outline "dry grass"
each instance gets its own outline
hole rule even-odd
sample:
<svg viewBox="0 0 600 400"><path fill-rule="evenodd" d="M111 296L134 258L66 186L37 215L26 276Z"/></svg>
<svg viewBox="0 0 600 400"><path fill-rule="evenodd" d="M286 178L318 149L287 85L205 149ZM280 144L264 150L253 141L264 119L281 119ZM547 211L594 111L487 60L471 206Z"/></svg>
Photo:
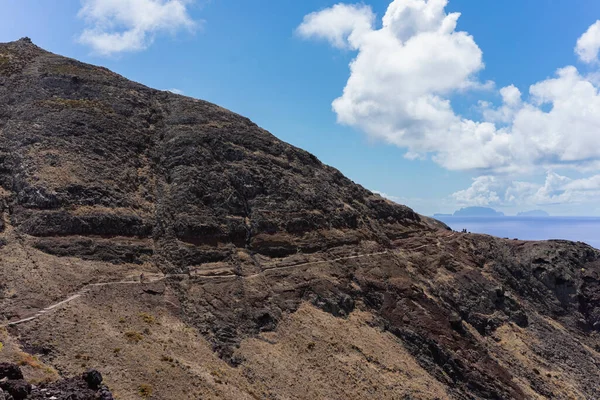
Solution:
<svg viewBox="0 0 600 400"><path fill-rule="evenodd" d="M276 396L299 399L330 398L358 399L371 398L391 399L409 395L416 399L447 398L442 386L427 374L392 336L369 326L370 314L356 312L347 320L339 319L305 304L297 313L284 317L277 332L264 334L273 345L257 339L244 340L238 354L246 359L242 368L233 368L217 357L211 346L196 330L181 322L166 303L171 295L147 297L139 296L137 288L125 286L107 288L96 296L86 296L32 325L22 325L20 333L29 341L53 344L53 364L68 376L80 374L87 366L101 370L116 398L127 400L138 399L142 396L180 400L192 398L241 400L261 399ZM149 326L145 313L162 323L152 325L152 336L141 333ZM151 382L172 382L172 386L154 385L141 393L139 389ZM65 321L75 321L79 322L75 327ZM86 360L76 356L85 353ZM125 323L120 323L118 316L122 316Z"/></svg>
<svg viewBox="0 0 600 400"><path fill-rule="evenodd" d="M564 375L562 370L554 368L552 364L549 364L538 355L532 348L537 343L537 338L530 334L528 330L519 327L513 324L505 324L495 331L495 336L499 341L499 345L506 351L522 366L537 373L539 379L543 380L552 388L554 393L560 393L559 398L577 399L586 397L572 383L568 376ZM534 392L524 380L521 380L521 386L532 397L542 398Z"/></svg>
<svg viewBox="0 0 600 400"><path fill-rule="evenodd" d="M51 366L45 363L36 356L22 351L17 340L11 337L4 328L0 328L0 362L9 362L19 365L26 379L34 384L38 384L55 381L59 378L58 372Z"/></svg>
<svg viewBox="0 0 600 400"><path fill-rule="evenodd" d="M16 360L17 365L22 366L29 366L29 367L37 369L42 368L43 365L37 357L24 352L20 352L18 353L17 354L17 362Z"/></svg>
<svg viewBox="0 0 600 400"><path fill-rule="evenodd" d="M48 100L44 100L39 102L39 106L47 107L59 110L68 109L75 109L98 112L103 113L113 113L114 111L112 107L104 102L98 100L82 99L70 99L60 98L56 97Z"/></svg>
<svg viewBox="0 0 600 400"><path fill-rule="evenodd" d="M85 177L86 173L85 166L82 167L81 161L75 161L59 150L55 149L40 149L36 147L31 147L27 153L27 157L33 160L37 167L35 173L35 179L43 181L46 187L51 190L71 185L84 185L86 181ZM60 162L52 163L52 159L60 160ZM35 180L32 184L36 184Z"/></svg>
<svg viewBox="0 0 600 400"><path fill-rule="evenodd" d="M213 128L222 129L232 126L232 123L227 121L210 121L205 124L201 125L201 127Z"/></svg>
<svg viewBox="0 0 600 400"><path fill-rule="evenodd" d="M81 77L89 75L90 69L78 65L70 64L60 64L58 65L53 65L48 68L48 72L59 75L81 76Z"/></svg>
<svg viewBox="0 0 600 400"><path fill-rule="evenodd" d="M51 315L52 319L41 320L39 325L22 326L23 333L29 338L34 337L44 343L52 342L55 347L53 351L53 363L69 376L83 373L82 359L74 356L84 351L88 358L86 365L100 370L116 398L123 400L140 400L139 386L155 382L171 382L171 385L153 385L150 398L180 400L192 398L243 400L253 398L247 393L250 386L239 369L230 367L213 352L210 344L193 329L168 312L161 296L143 297L138 294L139 289L128 286L109 287L98 296L87 296L72 303L63 310ZM157 323L151 325L152 335L146 335L142 332L149 327L142 316L150 308ZM209 371L224 371L218 384ZM61 322L79 320L75 328L70 324ZM124 324L116 316L123 316ZM175 300L166 295L170 302ZM112 299L108 305L106 298Z"/></svg>
<svg viewBox="0 0 600 400"><path fill-rule="evenodd" d="M243 342L238 354L246 359L244 366L257 374L254 389L263 398L276 393L281 397L302 399L325 398L362 399L367 398L391 399L408 397L418 399L449 398L442 384L428 374L391 334L382 332L367 325L373 317L368 313L355 310L348 319L336 318L313 307L305 304L295 313L284 318L276 332L262 334L269 342L253 339Z"/></svg>

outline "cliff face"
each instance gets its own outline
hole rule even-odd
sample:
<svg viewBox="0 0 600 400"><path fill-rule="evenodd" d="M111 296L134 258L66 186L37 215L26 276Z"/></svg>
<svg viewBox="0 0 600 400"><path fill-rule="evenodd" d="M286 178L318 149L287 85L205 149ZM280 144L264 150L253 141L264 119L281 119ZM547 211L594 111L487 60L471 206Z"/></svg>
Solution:
<svg viewBox="0 0 600 400"><path fill-rule="evenodd" d="M24 40L0 45L0 318L9 323L36 314L33 320L8 328L5 339L66 375L80 374L83 366L100 369L117 398L136 398L149 394L155 398L306 398L600 398L600 279L600 252L582 243L508 241L481 235L459 234L366 190L306 152L286 144L243 117L206 102L144 87L104 69L51 54ZM70 301L45 312L37 311L66 299ZM35 368L29 365L24 373L35 374Z"/></svg>

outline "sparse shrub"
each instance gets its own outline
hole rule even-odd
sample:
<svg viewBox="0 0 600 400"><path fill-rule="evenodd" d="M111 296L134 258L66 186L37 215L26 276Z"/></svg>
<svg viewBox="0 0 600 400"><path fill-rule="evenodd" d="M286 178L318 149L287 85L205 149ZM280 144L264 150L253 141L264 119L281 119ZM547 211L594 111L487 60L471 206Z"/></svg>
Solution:
<svg viewBox="0 0 600 400"><path fill-rule="evenodd" d="M219 370L213 370L209 373L213 376L215 382L219 384L222 384L223 382L221 378L223 378L223 373Z"/></svg>
<svg viewBox="0 0 600 400"><path fill-rule="evenodd" d="M44 371L46 374L55 375L57 374L57 372L53 367L47 366L45 368L44 366Z"/></svg>
<svg viewBox="0 0 600 400"><path fill-rule="evenodd" d="M146 398L150 397L152 394L153 390L151 385L147 384L141 384L138 389L138 392L141 397Z"/></svg>
<svg viewBox="0 0 600 400"><path fill-rule="evenodd" d="M137 343L143 340L143 336L142 333L135 331L126 331L125 334L126 339L131 342Z"/></svg>
<svg viewBox="0 0 600 400"><path fill-rule="evenodd" d="M156 318L153 316L147 313L143 312L142 311L139 315L142 320L146 323L149 324L153 324L156 322Z"/></svg>
<svg viewBox="0 0 600 400"><path fill-rule="evenodd" d="M34 356L27 353L21 352L19 352L18 355L17 365L22 366L28 366L37 369L42 368L43 366L37 357Z"/></svg>
<svg viewBox="0 0 600 400"><path fill-rule="evenodd" d="M174 359L171 357L166 355L162 355L161 357L161 361L170 362L170 363L174 362Z"/></svg>

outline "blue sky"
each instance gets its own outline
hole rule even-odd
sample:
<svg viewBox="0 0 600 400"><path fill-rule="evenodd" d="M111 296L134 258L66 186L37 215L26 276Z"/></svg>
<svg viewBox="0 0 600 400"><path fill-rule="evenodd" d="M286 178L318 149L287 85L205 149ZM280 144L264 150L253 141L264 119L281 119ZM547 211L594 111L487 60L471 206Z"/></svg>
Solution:
<svg viewBox="0 0 600 400"><path fill-rule="evenodd" d="M283 140L310 151L357 182L425 214L449 212L466 205L490 206L510 214L529 209L544 209L555 215L600 215L596 199L600 193L600 148L592 139L600 127L600 103L597 94L600 73L596 56L600 43L600 29L591 29L600 17L600 2L588 0L521 0L485 1L455 0L370 0L358 4L316 0L295 1L185 0L68 0L57 2L33 0L1 0L0 43L28 36L38 45L56 53L105 66L133 80L161 89L178 89L186 95L211 101L248 117ZM461 12L455 29L441 30L442 24L452 22L454 12ZM529 94L531 85L538 83L535 97ZM387 14L389 23L382 29L382 18ZM561 75L555 71L574 65ZM355 60L352 75L348 64ZM584 99L578 107L573 99Z"/></svg>

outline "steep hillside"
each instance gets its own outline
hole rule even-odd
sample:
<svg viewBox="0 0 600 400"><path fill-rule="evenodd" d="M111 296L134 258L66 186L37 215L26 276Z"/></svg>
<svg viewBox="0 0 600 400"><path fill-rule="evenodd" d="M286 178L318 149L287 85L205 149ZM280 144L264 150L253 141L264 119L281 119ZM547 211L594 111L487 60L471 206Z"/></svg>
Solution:
<svg viewBox="0 0 600 400"><path fill-rule="evenodd" d="M99 369L116 398L341 399L600 398L600 252L582 243L513 241L449 231L444 225L371 193L308 153L283 142L247 119L210 103L144 87L107 70L52 54L23 39L0 45L0 324L6 327L0 334L0 360L20 363L26 378L38 384L80 374L88 368Z"/></svg>

